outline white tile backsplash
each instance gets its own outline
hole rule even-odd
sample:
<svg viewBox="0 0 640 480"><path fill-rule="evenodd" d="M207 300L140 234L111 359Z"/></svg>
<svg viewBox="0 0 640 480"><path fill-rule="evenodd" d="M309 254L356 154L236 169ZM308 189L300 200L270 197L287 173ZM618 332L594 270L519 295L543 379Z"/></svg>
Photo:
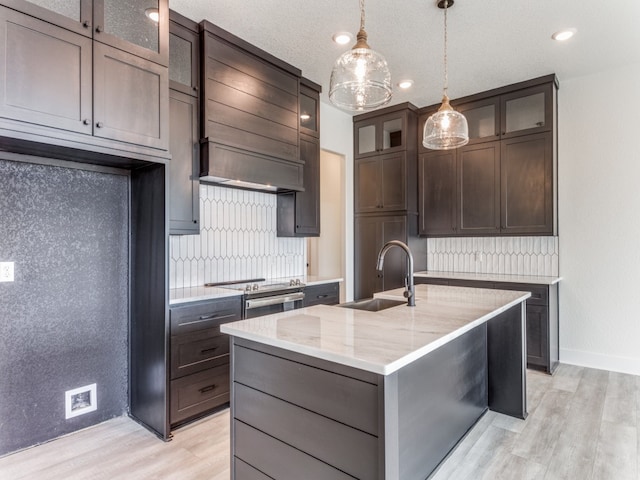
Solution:
<svg viewBox="0 0 640 480"><path fill-rule="evenodd" d="M558 265L559 244L558 237L505 237L467 238L459 237L457 238L429 238L427 246L427 269L433 271L440 271L526 275L559 276Z"/></svg>
<svg viewBox="0 0 640 480"><path fill-rule="evenodd" d="M210 282L259 278L298 277L305 275L306 255L306 242L304 238L277 238L277 196L271 193L255 192L217 186L200 184L200 235L188 235L170 236L170 288L194 287Z"/></svg>

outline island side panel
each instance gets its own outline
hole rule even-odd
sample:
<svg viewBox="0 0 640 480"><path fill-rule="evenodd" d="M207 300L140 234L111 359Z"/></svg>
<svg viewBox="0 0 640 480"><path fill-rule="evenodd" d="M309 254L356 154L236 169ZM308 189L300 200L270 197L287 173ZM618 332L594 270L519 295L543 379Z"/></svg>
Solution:
<svg viewBox="0 0 640 480"><path fill-rule="evenodd" d="M380 376L364 371L238 338L233 336L232 355L232 369L233 375L231 413L232 429L232 478L240 479L242 472L257 470L275 479L298 478L313 480L356 478L381 478L378 428Z"/></svg>
<svg viewBox="0 0 640 480"><path fill-rule="evenodd" d="M494 317L488 321L487 337L488 355L488 392L489 408L493 411L523 419L527 417L526 386L526 314L525 303L523 302Z"/></svg>
<svg viewBox="0 0 640 480"><path fill-rule="evenodd" d="M484 413L487 409L488 401L487 368L487 325L482 324L385 378L384 388L385 436L385 464L386 478L398 478L404 480L424 479L430 475Z"/></svg>

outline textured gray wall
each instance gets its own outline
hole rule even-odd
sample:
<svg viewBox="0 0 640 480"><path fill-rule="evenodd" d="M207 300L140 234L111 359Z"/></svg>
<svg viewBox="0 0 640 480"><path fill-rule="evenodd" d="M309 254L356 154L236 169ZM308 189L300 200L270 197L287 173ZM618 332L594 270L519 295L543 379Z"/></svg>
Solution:
<svg viewBox="0 0 640 480"><path fill-rule="evenodd" d="M0 283L0 455L51 439L125 413L127 404L128 278L128 203L129 179L125 176L66 168L0 160L0 261L15 261L15 283ZM65 391L97 382L98 410L65 421Z"/></svg>

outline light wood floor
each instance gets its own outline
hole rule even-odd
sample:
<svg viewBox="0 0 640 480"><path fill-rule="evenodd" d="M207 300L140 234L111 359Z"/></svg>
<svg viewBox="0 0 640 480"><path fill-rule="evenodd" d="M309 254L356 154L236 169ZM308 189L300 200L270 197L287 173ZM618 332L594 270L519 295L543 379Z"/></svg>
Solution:
<svg viewBox="0 0 640 480"><path fill-rule="evenodd" d="M640 480L640 377L566 365L561 365L552 377L533 371L528 372L529 417L524 421L489 412L484 416L436 473L432 480L498 479L519 480L547 479L596 480ZM0 459L0 480L36 479L41 480L145 479L229 480L229 418L227 410L211 417L177 430L173 441L165 443L128 418L118 418L45 444Z"/></svg>

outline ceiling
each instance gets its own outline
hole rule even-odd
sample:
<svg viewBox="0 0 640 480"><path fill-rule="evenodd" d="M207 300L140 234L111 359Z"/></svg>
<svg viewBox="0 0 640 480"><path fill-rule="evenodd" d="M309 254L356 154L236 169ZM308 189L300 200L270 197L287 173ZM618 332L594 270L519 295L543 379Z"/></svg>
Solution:
<svg viewBox="0 0 640 480"><path fill-rule="evenodd" d="M619 0L615 2L596 0L456 0L448 15L449 97L456 98L552 73L558 74L561 87L563 80L640 62L640 0ZM359 27L359 1L351 0L170 0L170 8L198 22L206 19L302 70L302 75L323 86L323 101L327 101L330 73L336 58L353 45L341 46L332 42L331 37L337 31L347 31L355 35ZM436 0L365 0L366 28L371 48L386 56L394 85L393 104L409 101L419 107L439 103L442 94L443 72L443 10L436 8ZM567 27L577 28L576 37L564 43L551 40L552 33ZM403 78L413 79L415 83L409 91L402 91L395 85Z"/></svg>

